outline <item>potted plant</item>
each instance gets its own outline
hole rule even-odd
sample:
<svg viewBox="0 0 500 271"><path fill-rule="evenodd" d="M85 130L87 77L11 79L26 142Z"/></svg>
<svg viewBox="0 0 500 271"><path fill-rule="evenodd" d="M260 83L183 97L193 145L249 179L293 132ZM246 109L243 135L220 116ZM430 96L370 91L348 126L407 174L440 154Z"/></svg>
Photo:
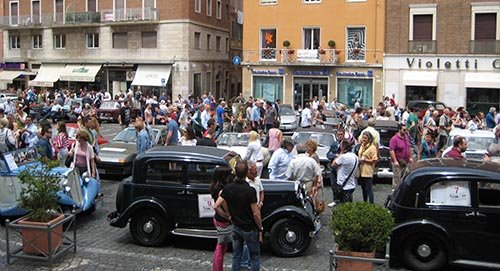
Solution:
<svg viewBox="0 0 500 271"><path fill-rule="evenodd" d="M291 49L289 48L291 45L290 41L286 40L284 41L283 42L283 46L287 49L288 54L292 54L294 53L294 49Z"/></svg>
<svg viewBox="0 0 500 271"><path fill-rule="evenodd" d="M352 53L357 54L359 54L361 51L361 49L356 47L352 49Z"/></svg>
<svg viewBox="0 0 500 271"><path fill-rule="evenodd" d="M48 255L50 251L56 250L62 243L62 237L63 225L61 224L53 228L53 232L49 235L46 229L63 220L65 216L57 211L59 209L57 192L60 190L60 175L49 172L51 168L57 164L43 161L41 167L29 167L19 173L18 177L23 187L20 196L20 207L28 211L30 213L18 222L19 225L23 225L21 232L23 239L23 252L27 254L41 254ZM36 229L30 229L30 226L40 227L44 227L44 230ZM49 248L49 236L51 237Z"/></svg>
<svg viewBox="0 0 500 271"><path fill-rule="evenodd" d="M352 202L341 204L332 212L332 228L335 241L338 245L338 251L334 252L338 255L368 258L374 258L376 251L384 248L389 239L394 224L394 220L390 212L386 209L377 205L364 202ZM372 263L368 262L353 261L342 259L337 260L337 270L372 270Z"/></svg>
<svg viewBox="0 0 500 271"><path fill-rule="evenodd" d="M328 46L331 48L335 48L336 44L337 43L333 40L329 40L328 42Z"/></svg>

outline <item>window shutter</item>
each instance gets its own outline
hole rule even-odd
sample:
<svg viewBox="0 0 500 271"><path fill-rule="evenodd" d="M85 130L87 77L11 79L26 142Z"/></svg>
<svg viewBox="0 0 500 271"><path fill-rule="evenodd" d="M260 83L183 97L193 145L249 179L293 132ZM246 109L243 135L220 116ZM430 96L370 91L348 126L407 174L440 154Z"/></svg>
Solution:
<svg viewBox="0 0 500 271"><path fill-rule="evenodd" d="M476 13L475 16L475 40L495 40L496 38L496 22L497 18L496 13Z"/></svg>
<svg viewBox="0 0 500 271"><path fill-rule="evenodd" d="M432 41L433 27L432 23L433 19L433 15L414 15L413 20L413 40L416 41Z"/></svg>

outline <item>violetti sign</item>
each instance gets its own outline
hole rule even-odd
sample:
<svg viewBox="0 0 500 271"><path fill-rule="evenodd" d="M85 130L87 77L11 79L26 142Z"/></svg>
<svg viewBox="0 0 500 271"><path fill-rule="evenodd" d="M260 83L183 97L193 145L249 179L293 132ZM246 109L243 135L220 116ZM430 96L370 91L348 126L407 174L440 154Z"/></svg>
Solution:
<svg viewBox="0 0 500 271"><path fill-rule="evenodd" d="M467 56L458 56L454 57L450 56L394 56L390 55L385 57L384 64L386 70L391 70L395 69L402 70L420 70L424 71L429 70L454 71L488 71L500 69L500 59L498 58L478 56L473 57Z"/></svg>

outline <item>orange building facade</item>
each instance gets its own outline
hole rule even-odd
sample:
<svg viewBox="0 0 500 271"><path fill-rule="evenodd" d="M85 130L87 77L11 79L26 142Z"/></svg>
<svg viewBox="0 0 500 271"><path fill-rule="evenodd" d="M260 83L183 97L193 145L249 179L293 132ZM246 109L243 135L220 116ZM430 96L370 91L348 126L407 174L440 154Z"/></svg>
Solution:
<svg viewBox="0 0 500 271"><path fill-rule="evenodd" d="M382 90L385 11L385 0L256 0L243 2L245 12L242 64L244 95L273 101L279 99L285 104L291 104L298 108L316 96L330 102L335 98L352 108L358 98L363 107L372 107L382 100L383 90Z"/></svg>

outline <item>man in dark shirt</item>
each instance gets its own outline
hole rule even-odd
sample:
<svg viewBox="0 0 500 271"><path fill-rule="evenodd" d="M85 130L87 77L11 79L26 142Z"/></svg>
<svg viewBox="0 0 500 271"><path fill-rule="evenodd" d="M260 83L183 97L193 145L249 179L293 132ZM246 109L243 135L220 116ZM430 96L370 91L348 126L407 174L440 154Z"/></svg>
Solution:
<svg viewBox="0 0 500 271"><path fill-rule="evenodd" d="M211 128L207 130L207 134L203 137L197 140L197 146L206 146L217 147L217 145L215 141L214 142L215 130L214 128Z"/></svg>
<svg viewBox="0 0 500 271"><path fill-rule="evenodd" d="M235 166L236 177L235 181L225 186L220 197L216 201L214 208L219 215L230 220L233 224L233 239L232 243L233 249L232 271L240 270L244 242L249 247L251 270L256 271L260 270L260 247L259 242L262 242L262 228L260 212L257 202L257 198L255 190L246 182L246 178L248 171L248 166L246 161L238 161ZM229 213L224 211L221 207L223 204L227 204Z"/></svg>
<svg viewBox="0 0 500 271"><path fill-rule="evenodd" d="M120 109L120 116L119 120L120 124L122 127L122 129L124 129L128 127L130 123L131 113L131 109L129 106L129 101L125 101L124 104L125 105L121 108Z"/></svg>

